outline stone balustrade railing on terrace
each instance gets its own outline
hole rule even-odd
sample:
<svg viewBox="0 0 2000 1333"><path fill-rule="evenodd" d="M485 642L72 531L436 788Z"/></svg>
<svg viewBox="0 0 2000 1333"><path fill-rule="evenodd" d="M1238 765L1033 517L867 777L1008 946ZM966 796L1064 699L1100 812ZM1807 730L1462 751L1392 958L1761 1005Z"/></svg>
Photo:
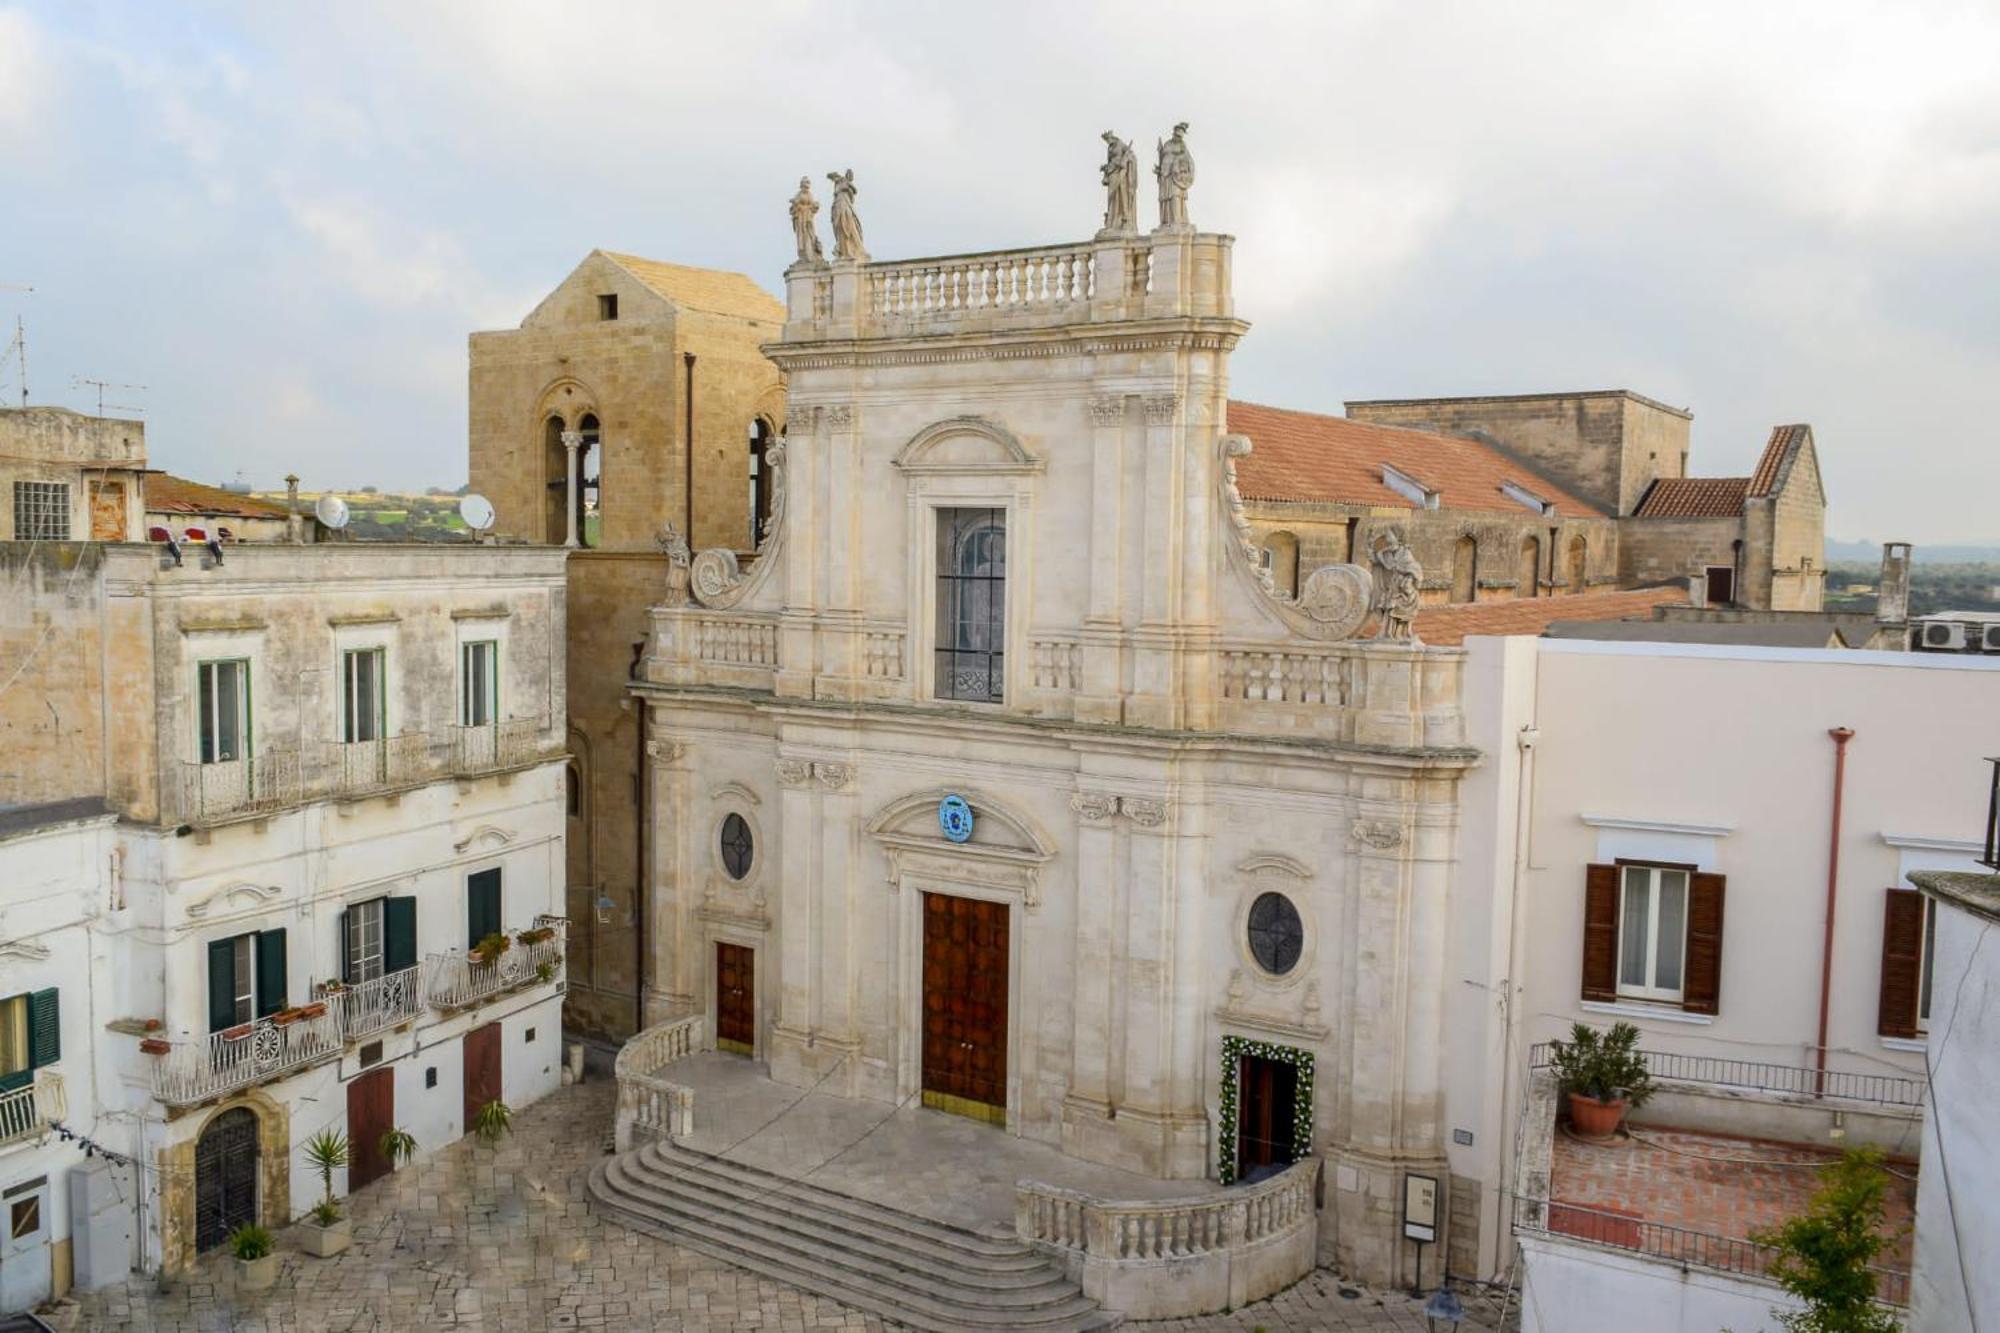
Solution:
<svg viewBox="0 0 2000 1333"><path fill-rule="evenodd" d="M1222 639L1207 653L1193 656L1187 678L1189 724L1237 734L1368 744L1449 747L1464 743L1459 691L1462 657L1459 651L1363 640L1326 642L1297 639L1269 642ZM653 642L647 665L648 679L662 685L718 687L784 693L787 665L776 613L727 611L693 605L652 609ZM1062 720L1117 716L1116 706L1092 708L1084 692L1087 645L1049 631L1031 631L1009 690L1008 709L1021 715ZM853 677L846 698L928 704L917 693L917 680L907 667L908 639L900 626L872 621L857 629L823 629L823 641L834 645L840 635L852 636ZM837 672L824 668L792 675L821 690ZM824 651L821 661L843 661L840 651Z"/></svg>
<svg viewBox="0 0 2000 1333"><path fill-rule="evenodd" d="M1125 1201L1101 1200L1077 1191L1030 1181L1019 1182L1016 1194L1016 1233L1024 1240L1062 1261L1087 1296L1134 1319L1187 1317L1237 1307L1283 1289L1310 1272L1316 1262L1319 1159L1312 1156L1259 1183L1181 1199Z"/></svg>
<svg viewBox="0 0 2000 1333"><path fill-rule="evenodd" d="M787 342L1020 329L1181 316L1231 316L1230 277L1232 237L1189 231L1104 237L1093 241L959 255L864 263L848 261L794 265L788 272Z"/></svg>
<svg viewBox="0 0 2000 1333"><path fill-rule="evenodd" d="M675 1062L693 1055L704 1047L705 1022L700 1014L676 1017L636 1034L621 1047L613 1067L619 1090L613 1143L620 1153L648 1142L690 1134L694 1131L694 1090L660 1077L660 1072Z"/></svg>

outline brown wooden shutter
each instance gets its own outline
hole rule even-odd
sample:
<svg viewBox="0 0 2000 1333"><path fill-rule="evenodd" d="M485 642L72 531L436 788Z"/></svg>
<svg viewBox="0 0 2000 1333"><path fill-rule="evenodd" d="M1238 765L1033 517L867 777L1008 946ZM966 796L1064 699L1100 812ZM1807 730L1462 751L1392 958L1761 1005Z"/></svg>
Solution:
<svg viewBox="0 0 2000 1333"><path fill-rule="evenodd" d="M1581 994L1585 1000L1615 1001L1617 992L1619 869L1616 865L1590 864L1587 868Z"/></svg>
<svg viewBox="0 0 2000 1333"><path fill-rule="evenodd" d="M1889 1037L1916 1038L1924 910L1923 895L1915 890L1891 888L1886 891L1881 961L1878 1034Z"/></svg>
<svg viewBox="0 0 2000 1333"><path fill-rule="evenodd" d="M1689 895L1687 945L1682 1008L1688 1012L1713 1015L1719 1012L1720 970L1724 917L1725 876L1719 874L1698 872L1691 876Z"/></svg>

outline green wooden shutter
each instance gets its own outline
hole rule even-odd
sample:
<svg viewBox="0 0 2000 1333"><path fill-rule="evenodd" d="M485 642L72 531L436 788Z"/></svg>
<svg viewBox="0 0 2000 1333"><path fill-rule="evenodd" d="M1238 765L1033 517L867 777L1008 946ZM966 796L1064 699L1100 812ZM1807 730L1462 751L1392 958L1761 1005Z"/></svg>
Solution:
<svg viewBox="0 0 2000 1333"><path fill-rule="evenodd" d="M210 942L208 947L209 1019L211 1032L221 1031L234 1025L235 976L234 971L234 939L223 939Z"/></svg>
<svg viewBox="0 0 2000 1333"><path fill-rule="evenodd" d="M259 932L256 936L256 1009L259 1017L268 1016L286 1007L287 999L286 954L286 931L279 929Z"/></svg>
<svg viewBox="0 0 2000 1333"><path fill-rule="evenodd" d="M350 928L351 912L343 909L338 916L338 944L340 959L340 979L345 984L351 985L355 983L353 946Z"/></svg>
<svg viewBox="0 0 2000 1333"><path fill-rule="evenodd" d="M482 939L501 930L501 871L498 867L474 873L468 879L468 948L475 946Z"/></svg>
<svg viewBox="0 0 2000 1333"><path fill-rule="evenodd" d="M390 897L384 901L384 967L386 972L396 972L415 966L417 959L416 924L416 898L407 897Z"/></svg>
<svg viewBox="0 0 2000 1333"><path fill-rule="evenodd" d="M56 1063L60 1058L60 1026L58 989L50 988L32 994L29 999L29 1047L31 1068L37 1068Z"/></svg>

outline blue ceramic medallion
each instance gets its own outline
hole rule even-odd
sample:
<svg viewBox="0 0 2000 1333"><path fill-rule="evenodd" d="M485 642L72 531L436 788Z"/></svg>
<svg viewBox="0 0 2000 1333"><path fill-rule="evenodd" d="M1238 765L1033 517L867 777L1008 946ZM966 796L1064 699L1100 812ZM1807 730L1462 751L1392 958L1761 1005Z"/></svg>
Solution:
<svg viewBox="0 0 2000 1333"><path fill-rule="evenodd" d="M938 817L941 832L946 839L954 843L966 843L972 835L974 819L972 809L962 797L952 794L944 797L939 804Z"/></svg>

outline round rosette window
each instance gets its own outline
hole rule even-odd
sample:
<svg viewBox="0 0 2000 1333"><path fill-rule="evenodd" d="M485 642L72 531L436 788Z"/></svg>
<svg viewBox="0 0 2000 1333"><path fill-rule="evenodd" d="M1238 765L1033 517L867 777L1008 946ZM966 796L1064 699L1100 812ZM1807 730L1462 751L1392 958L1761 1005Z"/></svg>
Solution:
<svg viewBox="0 0 2000 1333"><path fill-rule="evenodd" d="M1250 908L1247 930L1249 947L1256 963L1269 974L1281 976L1290 972L1298 963L1303 947L1303 924L1297 909L1285 895L1267 891L1256 898Z"/></svg>
<svg viewBox="0 0 2000 1333"><path fill-rule="evenodd" d="M959 795L947 795L940 802L938 816L941 832L946 839L954 843L965 843L972 837L974 818L970 805Z"/></svg>
<svg viewBox="0 0 2000 1333"><path fill-rule="evenodd" d="M740 814L732 812L725 817L720 832L720 850L724 869L732 879L741 881L749 872L753 861L754 847L752 834L747 822Z"/></svg>

